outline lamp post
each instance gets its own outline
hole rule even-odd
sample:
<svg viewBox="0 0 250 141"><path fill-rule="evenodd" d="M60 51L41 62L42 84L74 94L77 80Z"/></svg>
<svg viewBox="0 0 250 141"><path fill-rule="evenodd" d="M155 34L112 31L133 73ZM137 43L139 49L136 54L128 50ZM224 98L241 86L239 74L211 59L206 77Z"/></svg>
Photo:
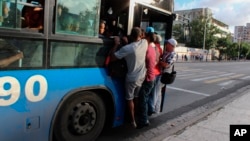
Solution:
<svg viewBox="0 0 250 141"><path fill-rule="evenodd" d="M205 29L204 27L204 33L203 46L203 55L205 50L205 46L206 34L206 25L208 20L208 16L205 21L205 26L204 24ZM206 60L207 60L207 59L206 58Z"/></svg>
<svg viewBox="0 0 250 141"><path fill-rule="evenodd" d="M238 62L240 59L240 51L241 39L241 31L240 33L240 37L237 39L239 39L239 43L238 54Z"/></svg>

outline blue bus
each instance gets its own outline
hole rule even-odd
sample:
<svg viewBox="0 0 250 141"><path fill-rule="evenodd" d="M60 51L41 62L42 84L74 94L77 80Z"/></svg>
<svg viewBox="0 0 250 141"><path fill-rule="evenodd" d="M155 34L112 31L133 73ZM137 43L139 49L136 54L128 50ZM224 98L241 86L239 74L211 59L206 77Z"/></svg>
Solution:
<svg viewBox="0 0 250 141"><path fill-rule="evenodd" d="M27 141L88 141L97 139L99 135L105 126L114 127L122 125L125 119L125 102L123 86L121 80L116 78L110 77L105 66L105 60L110 49L113 45L113 41L112 37L99 37L99 25L100 21L106 21L107 29L111 31L113 36L129 35L132 27L137 26L143 28L147 26L153 26L157 32L167 39L171 37L172 25L175 15L173 12L173 0L59 0L0 0L0 114L0 141L14 141L18 140Z"/></svg>

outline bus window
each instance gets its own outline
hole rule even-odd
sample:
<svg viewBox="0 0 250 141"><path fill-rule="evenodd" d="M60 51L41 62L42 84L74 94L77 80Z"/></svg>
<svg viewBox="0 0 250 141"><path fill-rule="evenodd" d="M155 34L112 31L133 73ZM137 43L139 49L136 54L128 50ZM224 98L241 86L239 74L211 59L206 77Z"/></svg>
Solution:
<svg viewBox="0 0 250 141"><path fill-rule="evenodd" d="M162 37L165 38L165 30L167 27L165 26L167 26L165 22L153 22L152 25L154 28L156 33ZM164 40L163 39L160 43L160 44L163 49L164 44Z"/></svg>
<svg viewBox="0 0 250 141"><path fill-rule="evenodd" d="M128 17L129 1L127 0L120 1L114 0L102 0L101 7L100 18L102 22L103 19L106 23L105 24L105 31L104 35L108 37L113 36L125 36L127 33Z"/></svg>
<svg viewBox="0 0 250 141"><path fill-rule="evenodd" d="M71 43L59 42L61 43L56 42L52 42L51 45L51 66L54 67L62 67L60 66L67 67L98 67L96 66L103 67L104 65L105 57L106 57L110 48L106 47L102 47L102 45L94 44L89 44L83 43L85 44L75 43Z"/></svg>
<svg viewBox="0 0 250 141"><path fill-rule="evenodd" d="M0 68L3 69L15 69L25 67L25 68L42 67L43 63L43 43L42 41L28 40L13 39L5 38L6 39L0 38L0 62L9 58L14 57L18 57L6 66ZM23 55L23 57L20 57L18 54L21 52Z"/></svg>
<svg viewBox="0 0 250 141"><path fill-rule="evenodd" d="M16 3L15 2L15 1L4 0L0 0L0 28L19 28L20 30L21 24L21 14L20 5Z"/></svg>
<svg viewBox="0 0 250 141"><path fill-rule="evenodd" d="M71 1L67 0L61 0L59 3L57 0L56 9L56 14L55 29L56 33L64 34L83 35L92 37L96 36L97 38L98 34L99 18L99 14L100 0L94 0L88 1L88 4L86 4L86 1L78 0Z"/></svg>

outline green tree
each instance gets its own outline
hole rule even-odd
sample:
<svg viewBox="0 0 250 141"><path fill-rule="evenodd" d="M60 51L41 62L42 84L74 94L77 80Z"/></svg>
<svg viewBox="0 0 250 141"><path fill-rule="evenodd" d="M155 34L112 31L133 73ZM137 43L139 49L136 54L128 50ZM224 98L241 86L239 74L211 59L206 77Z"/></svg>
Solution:
<svg viewBox="0 0 250 141"><path fill-rule="evenodd" d="M177 24L173 26L173 35L178 42L180 43L184 43L184 34L182 24Z"/></svg>
<svg viewBox="0 0 250 141"><path fill-rule="evenodd" d="M211 47L215 47L217 43L217 38L218 37L214 36L220 32L218 28L211 24L210 23L208 19L208 23L206 20L203 20L207 18L202 16L201 17L195 20L194 20L190 23L191 31L190 38L191 38L190 42L187 43L187 46L190 46L198 48L203 48L204 37L205 25L206 27L205 45L205 49L210 49Z"/></svg>
<svg viewBox="0 0 250 141"><path fill-rule="evenodd" d="M227 51L231 45L232 45L231 35L229 33L226 37L218 38L217 43L217 48L220 52L220 55L224 56L227 60L228 57L228 55L227 52L229 51Z"/></svg>
<svg viewBox="0 0 250 141"><path fill-rule="evenodd" d="M238 51L238 47L239 47L238 43L232 43L231 45L227 47L226 52L228 56L228 59L237 59Z"/></svg>
<svg viewBox="0 0 250 141"><path fill-rule="evenodd" d="M242 43L240 46L240 57L243 58L250 58L250 44L248 43Z"/></svg>

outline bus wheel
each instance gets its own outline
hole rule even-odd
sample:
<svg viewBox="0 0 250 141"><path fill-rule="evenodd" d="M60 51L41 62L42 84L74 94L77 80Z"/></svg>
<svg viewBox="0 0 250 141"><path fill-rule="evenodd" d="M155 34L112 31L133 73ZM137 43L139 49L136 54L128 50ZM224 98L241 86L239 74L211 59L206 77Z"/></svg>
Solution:
<svg viewBox="0 0 250 141"><path fill-rule="evenodd" d="M90 141L94 140L98 137L102 130L104 126L105 121L106 113L105 105L102 99L95 93L88 91L85 92L77 94L75 94L68 98L63 104L58 112L57 116L56 117L53 130L54 136L56 139L56 141Z"/></svg>

